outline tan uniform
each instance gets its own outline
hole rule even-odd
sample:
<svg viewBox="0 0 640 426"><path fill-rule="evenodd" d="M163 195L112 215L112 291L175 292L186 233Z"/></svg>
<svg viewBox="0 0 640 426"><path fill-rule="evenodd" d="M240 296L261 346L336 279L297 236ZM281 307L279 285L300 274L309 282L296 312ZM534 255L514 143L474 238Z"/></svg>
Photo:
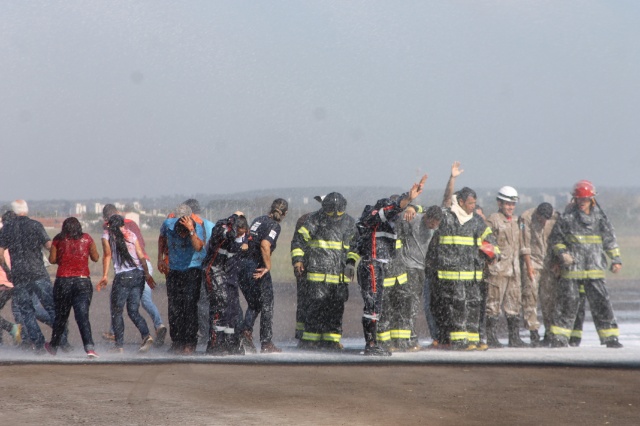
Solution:
<svg viewBox="0 0 640 426"><path fill-rule="evenodd" d="M531 208L523 213L518 220L521 231L521 255L530 255L532 265L535 272L534 279L530 280L523 261L522 268L522 304L525 328L529 330L538 330L540 325L537 318L537 312L538 296L540 299L541 309L546 332L550 328L554 306L554 290L553 286L554 278L551 266L551 256L548 251L548 238L558 218L558 213L554 212L552 217L542 226L536 221L531 220L536 208Z"/></svg>
<svg viewBox="0 0 640 426"><path fill-rule="evenodd" d="M521 304L520 261L519 262L521 239L516 216L512 216L510 220L503 214L499 212L489 216L486 221L496 238L500 253L500 260L488 266L489 274L487 278L488 290L486 313L487 317L498 317L502 308L507 316L519 316Z"/></svg>

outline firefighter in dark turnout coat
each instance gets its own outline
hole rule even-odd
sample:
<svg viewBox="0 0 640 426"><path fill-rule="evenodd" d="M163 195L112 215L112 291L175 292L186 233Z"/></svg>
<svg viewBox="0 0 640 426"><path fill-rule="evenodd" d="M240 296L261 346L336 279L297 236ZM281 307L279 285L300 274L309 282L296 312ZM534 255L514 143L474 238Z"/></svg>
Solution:
<svg viewBox="0 0 640 426"><path fill-rule="evenodd" d="M307 310L305 314L304 331L299 347L304 348L315 348L321 343L325 349L341 350L342 324L344 306L349 294L348 281L345 277L346 256L355 231L355 220L345 212L348 201L340 194L335 192L327 195L322 202L322 209L310 215L294 236L292 242L292 260L298 274L306 273L306 299Z"/></svg>
<svg viewBox="0 0 640 426"><path fill-rule="evenodd" d="M619 248L612 225L595 200L596 191L592 183L584 180L578 182L573 188L574 206L562 215L554 227L550 236L550 246L562 265L561 276L556 288L556 308L551 331L553 335L552 346L557 347L567 346L580 304L580 289L582 285L589 303L593 318L601 343L610 348L618 348L623 346L618 342L619 331L605 284L605 275L607 267L606 255L611 259L611 271L615 273L621 269L622 265Z"/></svg>
<svg viewBox="0 0 640 426"><path fill-rule="evenodd" d="M383 318L382 313L384 312L383 301L385 278L398 284L400 280L406 280L406 274L397 275L390 265L390 261L394 256L396 248L397 237L394 230L394 222L399 215L422 191L428 175L424 175L419 183L414 184L409 192L404 194L394 201L388 198L379 200L374 206L366 206L356 225L357 231L349 253L347 259L348 266L345 272L352 278L355 263L360 260L357 269L358 281L364 301L363 328L365 339L365 355L386 356L392 354L380 345L379 337L386 338L388 326L378 324ZM379 330L383 335L379 336Z"/></svg>

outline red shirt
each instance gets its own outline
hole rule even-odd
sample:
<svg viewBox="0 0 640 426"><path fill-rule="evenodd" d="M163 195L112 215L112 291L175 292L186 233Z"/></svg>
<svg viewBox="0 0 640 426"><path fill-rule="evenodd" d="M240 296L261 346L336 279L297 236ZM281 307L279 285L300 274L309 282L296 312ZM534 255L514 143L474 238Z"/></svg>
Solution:
<svg viewBox="0 0 640 426"><path fill-rule="evenodd" d="M91 244L94 242L90 235L84 233L81 238L76 240L72 239L61 239L57 237L53 240L52 245L56 248L56 252L58 268L56 277L78 277L80 276L89 277L90 273L88 265Z"/></svg>

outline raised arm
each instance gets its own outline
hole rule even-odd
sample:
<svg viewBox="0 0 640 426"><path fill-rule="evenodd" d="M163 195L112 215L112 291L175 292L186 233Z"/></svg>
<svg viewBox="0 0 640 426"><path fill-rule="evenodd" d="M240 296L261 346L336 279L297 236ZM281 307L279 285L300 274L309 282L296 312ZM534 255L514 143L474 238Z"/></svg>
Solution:
<svg viewBox="0 0 640 426"><path fill-rule="evenodd" d="M451 206L452 202L452 196L454 192L455 182L456 178L462 174L464 170L460 168L460 162L455 160L451 167L451 174L446 186L444 194L442 203L442 207L446 208Z"/></svg>

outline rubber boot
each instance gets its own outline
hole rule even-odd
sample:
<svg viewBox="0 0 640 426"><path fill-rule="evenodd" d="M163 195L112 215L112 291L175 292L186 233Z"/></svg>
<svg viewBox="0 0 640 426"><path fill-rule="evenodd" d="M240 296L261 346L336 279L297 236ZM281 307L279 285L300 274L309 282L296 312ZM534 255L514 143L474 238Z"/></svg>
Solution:
<svg viewBox="0 0 640 426"><path fill-rule="evenodd" d="M498 317L486 317L486 325L487 345L491 348L502 348L503 346L498 339L497 335L497 331Z"/></svg>
<svg viewBox="0 0 640 426"><path fill-rule="evenodd" d="M507 316L508 332L508 340L509 338L508 346L511 347L520 348L529 347L529 345L522 341L519 335L519 318L516 316Z"/></svg>
<svg viewBox="0 0 640 426"><path fill-rule="evenodd" d="M539 336L538 330L531 330L530 333L530 337L531 347L538 348L536 347L541 347L540 334Z"/></svg>
<svg viewBox="0 0 640 426"><path fill-rule="evenodd" d="M226 355L227 353L225 341L225 333L222 331L218 331L211 333L211 338L207 344L206 353L211 355L218 356Z"/></svg>

